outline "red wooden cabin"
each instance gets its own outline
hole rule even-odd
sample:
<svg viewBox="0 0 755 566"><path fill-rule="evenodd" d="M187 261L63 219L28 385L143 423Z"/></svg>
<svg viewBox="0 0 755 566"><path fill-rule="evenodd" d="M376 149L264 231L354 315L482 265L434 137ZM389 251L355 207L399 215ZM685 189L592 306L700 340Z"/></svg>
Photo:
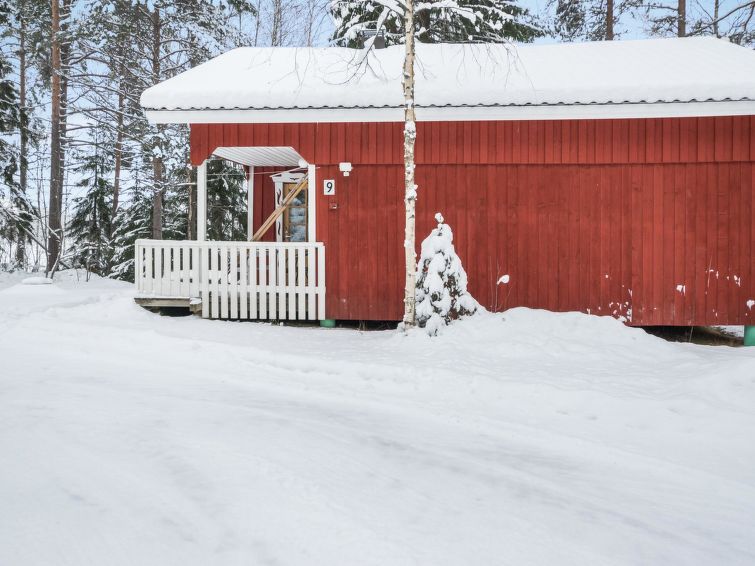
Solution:
<svg viewBox="0 0 755 566"><path fill-rule="evenodd" d="M471 293L490 311L519 306L624 317L631 325L752 325L755 314L755 224L753 217L755 194L755 52L716 39L676 39L544 46L419 46L417 95L417 245L434 225L433 215L440 210L454 231L456 248L467 270ZM401 105L401 49L390 48L365 55L348 49L237 49L146 91L141 100L151 122L191 124L191 160L199 169L199 220L203 224L204 164L210 158L225 158L244 165L248 170L250 239L291 190L305 187L259 242L204 242L204 227L200 225L198 242L138 242L137 283L143 296L201 300L205 316L232 318L281 318L399 320L402 314L403 260L403 129Z"/></svg>

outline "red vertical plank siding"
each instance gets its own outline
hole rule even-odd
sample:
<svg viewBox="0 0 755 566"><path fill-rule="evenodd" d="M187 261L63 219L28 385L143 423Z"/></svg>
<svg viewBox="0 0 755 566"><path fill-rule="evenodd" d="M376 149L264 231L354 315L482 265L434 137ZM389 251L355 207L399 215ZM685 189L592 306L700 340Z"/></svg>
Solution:
<svg viewBox="0 0 755 566"><path fill-rule="evenodd" d="M682 183L681 190L685 205L683 225L681 237L683 244L681 252L684 259L683 277L686 285L684 320L688 321L692 320L695 307L695 295L700 291L699 283L695 268L695 258L696 248L694 240L697 228L696 221L696 202L693 197L694 185L694 167L681 167Z"/></svg>
<svg viewBox="0 0 755 566"><path fill-rule="evenodd" d="M753 189L755 180L753 177L753 167L752 163L742 163L742 182L741 186L742 196L742 227L743 245L741 257L752 257L752 254L755 250L755 223L753 220L753 215L755 211L753 207ZM748 300L755 297L746 296L753 286L753 281L755 277L755 269L753 265L755 262L750 261L748 265L742 266L741 285L740 296L745 306ZM751 325L754 319L755 311L748 309L745 313L745 317Z"/></svg>
<svg viewBox="0 0 755 566"><path fill-rule="evenodd" d="M693 192L691 199L695 207L695 223L694 228L690 230L694 249L694 276L695 286L693 299L694 303L690 321L698 320L699 317L704 317L706 312L707 282L708 254L706 238L707 231L706 214L707 209L705 167L699 164L688 168L693 178L690 185Z"/></svg>
<svg viewBox="0 0 755 566"><path fill-rule="evenodd" d="M456 248L468 272L470 288L483 305L492 310L521 306L627 316L632 324L745 324L755 320L745 301L755 298L755 274L751 255L755 248L754 200L755 116L737 117L599 120L419 123L417 143L417 245L434 226L434 213L441 211L454 230ZM336 178L336 196L325 197L316 189L317 237L326 244L327 314L331 318L393 320L401 318L403 289L403 141L401 123L322 124L195 124L191 126L191 161L198 165L220 146L291 146L318 169L318 180ZM274 207L272 182L256 168L255 225L259 225ZM355 169L347 179L337 170L339 161L350 161ZM509 274L509 284L497 284L503 274ZM685 284L684 294L675 289Z"/></svg>

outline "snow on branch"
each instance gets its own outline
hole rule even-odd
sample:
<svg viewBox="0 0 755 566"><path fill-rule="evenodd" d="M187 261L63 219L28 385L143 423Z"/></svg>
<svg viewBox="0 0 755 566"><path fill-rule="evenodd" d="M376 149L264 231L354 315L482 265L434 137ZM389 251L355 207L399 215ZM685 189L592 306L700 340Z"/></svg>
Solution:
<svg viewBox="0 0 755 566"><path fill-rule="evenodd" d="M417 40L424 43L503 43L509 40L530 41L539 32L528 20L528 12L516 2L509 0L424 0L414 5L414 24ZM387 45L403 43L404 39L403 21L406 4L401 0L332 0L329 8L335 24L333 42L338 45L348 47L372 47L375 35L383 35Z"/></svg>

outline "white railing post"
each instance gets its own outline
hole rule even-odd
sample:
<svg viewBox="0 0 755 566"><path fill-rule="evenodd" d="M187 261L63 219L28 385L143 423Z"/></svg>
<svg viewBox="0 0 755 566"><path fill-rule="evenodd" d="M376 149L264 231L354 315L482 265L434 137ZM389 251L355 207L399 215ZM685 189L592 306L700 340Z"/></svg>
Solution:
<svg viewBox="0 0 755 566"><path fill-rule="evenodd" d="M135 284L137 288L137 293L142 294L144 290L143 263L142 257L143 247L141 240L137 240L135 244L134 269L134 274Z"/></svg>
<svg viewBox="0 0 755 566"><path fill-rule="evenodd" d="M317 248L318 263L317 274L317 288L316 292L318 301L318 311L316 320L326 320L325 311L325 249L323 244L316 244Z"/></svg>
<svg viewBox="0 0 755 566"><path fill-rule="evenodd" d="M202 242L206 241L207 221L207 160L197 167L197 241Z"/></svg>
<svg viewBox="0 0 755 566"><path fill-rule="evenodd" d="M247 217L247 240L251 242L254 232L254 167L250 166L247 170L247 175L248 175L246 183L247 187L247 200L248 204Z"/></svg>
<svg viewBox="0 0 755 566"><path fill-rule="evenodd" d="M197 286L199 291L199 295L202 299L202 317L207 319L210 315L209 311L208 292L208 278L209 266L207 263L207 248L202 245L206 240L207 224L207 161L205 160L197 167L197 238L196 255L194 262L197 278Z"/></svg>

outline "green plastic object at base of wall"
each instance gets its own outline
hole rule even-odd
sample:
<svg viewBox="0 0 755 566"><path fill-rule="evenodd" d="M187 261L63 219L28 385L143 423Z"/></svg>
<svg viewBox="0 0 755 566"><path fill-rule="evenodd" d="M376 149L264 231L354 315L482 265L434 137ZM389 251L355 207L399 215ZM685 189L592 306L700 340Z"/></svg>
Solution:
<svg viewBox="0 0 755 566"><path fill-rule="evenodd" d="M334 328L336 325L336 321L333 319L322 319L324 320L320 320L320 326L324 328Z"/></svg>
<svg viewBox="0 0 755 566"><path fill-rule="evenodd" d="M744 346L755 346L755 326L744 326Z"/></svg>

